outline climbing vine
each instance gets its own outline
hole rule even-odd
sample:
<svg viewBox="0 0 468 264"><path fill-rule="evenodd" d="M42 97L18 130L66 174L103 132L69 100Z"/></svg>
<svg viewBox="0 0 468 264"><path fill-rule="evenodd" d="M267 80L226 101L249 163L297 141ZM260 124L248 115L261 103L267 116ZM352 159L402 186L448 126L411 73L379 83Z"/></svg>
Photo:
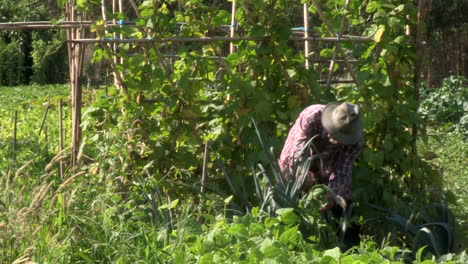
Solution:
<svg viewBox="0 0 468 264"><path fill-rule="evenodd" d="M416 1L379 0L371 1L352 1L348 11L343 11L345 1L318 1L322 8L317 10L316 1L301 1L309 4L313 21L319 21L316 14L321 11L328 23L314 23L311 31L329 37L330 27L338 33L341 19L345 19L344 34L357 34L372 37L374 42L342 42L339 56L357 59L352 69L357 77L357 84L341 84L329 90L318 84L318 73L323 67L315 64L307 70L304 66L305 57L299 44L287 40L292 34L291 26L299 20L297 11L298 1L284 0L280 1L252 0L237 1L236 24L231 24L229 6L211 1L190 0L186 1L169 1L143 1L138 10L140 17L135 20L136 26L122 24L108 28L103 21L97 21L93 30L102 38L113 38L113 33L121 34L126 38L145 38L225 36L230 27L235 27L238 36L263 38L259 41L239 40L234 42L235 51L230 54L228 42L180 42L132 44L121 44L116 51L106 44L100 44L95 47L95 60L116 58L123 61L115 67L123 77L130 96L103 97L100 106L87 113L88 122L96 122L114 129L116 124L127 140L128 154L123 172L141 167L164 176L172 171L175 178L186 172L184 180L197 181L203 159L203 145L209 141L211 159L222 159L240 182L245 181L247 168L264 159L250 121L254 118L266 140L279 153L291 123L302 109L309 104L343 100L359 103L362 107L366 138L366 146L354 171L355 185L353 196L359 201L401 205L411 192L439 183L439 179L412 149L414 141L412 131L421 121L417 113L418 106L414 86L416 51L415 35L417 10ZM338 46L325 43L311 55L330 56ZM332 70L343 77L348 77L343 65L337 64ZM125 14L117 13L107 19L130 20ZM98 144L101 139L88 136L87 145ZM113 111L103 112L102 107Z"/></svg>

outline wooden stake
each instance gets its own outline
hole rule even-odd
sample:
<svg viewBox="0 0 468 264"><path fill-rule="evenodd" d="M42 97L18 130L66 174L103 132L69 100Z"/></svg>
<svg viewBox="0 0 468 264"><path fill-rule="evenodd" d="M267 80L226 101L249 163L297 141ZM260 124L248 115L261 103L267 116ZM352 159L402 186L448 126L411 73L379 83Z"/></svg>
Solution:
<svg viewBox="0 0 468 264"><path fill-rule="evenodd" d="M18 112L16 109L14 112L14 120L13 137L13 166L15 169L16 165L16 158L17 140L17 126Z"/></svg>
<svg viewBox="0 0 468 264"><path fill-rule="evenodd" d="M38 133L38 137L39 137L43 129L44 125L46 121L47 116L50 106L50 97L46 107L42 120L40 128Z"/></svg>
<svg viewBox="0 0 468 264"><path fill-rule="evenodd" d="M308 18L309 14L308 9L308 5L309 4L305 3L303 5L303 9L304 27L304 37L307 39L309 36L309 27ZM304 48L305 64L305 68L308 69L309 69L309 42L310 41L306 40L304 42Z"/></svg>
<svg viewBox="0 0 468 264"><path fill-rule="evenodd" d="M202 171L201 190L200 190L202 194L205 192L206 186L206 180L208 163L209 155L209 144L208 140L205 144L204 153L203 166Z"/></svg>
<svg viewBox="0 0 468 264"><path fill-rule="evenodd" d="M63 127L63 114L62 103L62 99L59 99L58 102L58 107L59 115L58 119L59 137L59 151L61 154L64 148ZM60 163L60 176L63 180L64 176L64 165L65 165L63 160L61 160Z"/></svg>
<svg viewBox="0 0 468 264"><path fill-rule="evenodd" d="M48 128L47 123L44 127L45 143L46 144L45 147L45 152L48 153Z"/></svg>

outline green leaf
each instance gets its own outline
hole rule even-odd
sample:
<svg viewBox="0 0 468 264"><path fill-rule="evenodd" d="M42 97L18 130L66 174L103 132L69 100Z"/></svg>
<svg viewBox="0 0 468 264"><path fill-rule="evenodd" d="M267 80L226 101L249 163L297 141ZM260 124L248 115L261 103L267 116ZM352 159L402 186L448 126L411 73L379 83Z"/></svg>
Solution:
<svg viewBox="0 0 468 264"><path fill-rule="evenodd" d="M369 149L364 149L363 152L363 156L364 160L372 164L377 167L381 166L383 164L384 156L384 152L382 151L373 151Z"/></svg>
<svg viewBox="0 0 468 264"><path fill-rule="evenodd" d="M252 216L257 217L259 214L259 208L255 206L255 207L252 208L251 211Z"/></svg>
<svg viewBox="0 0 468 264"><path fill-rule="evenodd" d="M402 4L398 6L394 9L395 10L393 11L398 13L403 11L405 7L405 4Z"/></svg>
<svg viewBox="0 0 468 264"><path fill-rule="evenodd" d="M453 191L450 190L446 190L445 193L445 195L447 202L455 205L458 204L457 200L457 196L455 195Z"/></svg>
<svg viewBox="0 0 468 264"><path fill-rule="evenodd" d="M370 79L371 75L371 74L368 70L364 70L359 72L358 71L357 78L358 84L361 86L365 84L366 81Z"/></svg>
<svg viewBox="0 0 468 264"><path fill-rule="evenodd" d="M246 228L243 224L239 224L234 224L233 225L229 227L228 232L229 233L236 236L248 236L248 232Z"/></svg>
<svg viewBox="0 0 468 264"><path fill-rule="evenodd" d="M381 6L379 2L377 1L371 1L366 7L366 12L368 13L372 13L378 10Z"/></svg>
<svg viewBox="0 0 468 264"><path fill-rule="evenodd" d="M385 25L379 25L377 30L376 33L375 33L373 38L375 42L379 43L381 40L382 36L384 33L386 29Z"/></svg>
<svg viewBox="0 0 468 264"><path fill-rule="evenodd" d="M282 255L282 251L280 247L277 247L277 246L273 244L274 245L265 246L263 249L263 251L265 258L273 258L273 259L278 257Z"/></svg>
<svg viewBox="0 0 468 264"><path fill-rule="evenodd" d="M184 251L180 250L175 250L174 253L174 263L177 264L183 264L187 263L186 254Z"/></svg>
<svg viewBox="0 0 468 264"><path fill-rule="evenodd" d="M332 57L333 53L333 49L322 49L320 52L320 56L325 58L329 58Z"/></svg>
<svg viewBox="0 0 468 264"><path fill-rule="evenodd" d="M301 237L300 233L298 231L298 225L288 229L280 235L279 240L282 243L286 245L296 246L299 242Z"/></svg>
<svg viewBox="0 0 468 264"><path fill-rule="evenodd" d="M390 27L393 28L399 28L405 25L401 22L401 20L395 17L390 17L388 22Z"/></svg>
<svg viewBox="0 0 468 264"><path fill-rule="evenodd" d="M93 64L94 63L98 62L102 60L104 55L104 51L101 49L95 49L94 52L92 60Z"/></svg>
<svg viewBox="0 0 468 264"><path fill-rule="evenodd" d="M200 258L199 263L202 264L209 264L213 263L213 259L214 257L212 253L207 253L205 254Z"/></svg>
<svg viewBox="0 0 468 264"><path fill-rule="evenodd" d="M86 5L88 1L86 0L77 0L76 3L77 7L84 8Z"/></svg>
<svg viewBox="0 0 468 264"><path fill-rule="evenodd" d="M346 256L344 256L344 257L340 259L340 264L351 264L355 263L354 261L354 257L350 255Z"/></svg>
<svg viewBox="0 0 468 264"><path fill-rule="evenodd" d="M218 14L215 14L217 15L213 17L213 23L216 27L217 26L228 24L230 23L230 18L231 14L225 10L220 10Z"/></svg>
<svg viewBox="0 0 468 264"><path fill-rule="evenodd" d="M326 250L323 255L325 258L325 256L329 256L331 257L338 262L339 262L340 256L341 256L341 252L339 248L340 247L334 247L336 248Z"/></svg>
<svg viewBox="0 0 468 264"><path fill-rule="evenodd" d="M239 64L240 62L240 57L238 53L235 52L230 54L226 57L225 61L226 60L231 66L235 66Z"/></svg>
<svg viewBox="0 0 468 264"><path fill-rule="evenodd" d="M392 140L388 139L385 139L383 143L383 147L386 152L389 152L393 150L394 146Z"/></svg>
<svg viewBox="0 0 468 264"><path fill-rule="evenodd" d="M283 209L279 209L275 212L279 215L280 221L284 223L284 224L291 225L297 224L300 222L300 218L299 217L294 211L294 209L290 208L281 208Z"/></svg>
<svg viewBox="0 0 468 264"><path fill-rule="evenodd" d="M233 195L230 196L225 199L224 200L224 204L226 204L226 205L230 203L233 198Z"/></svg>
<svg viewBox="0 0 468 264"><path fill-rule="evenodd" d="M330 256L325 256L321 259L320 264L336 264L334 263L338 264L339 262L332 257Z"/></svg>
<svg viewBox="0 0 468 264"><path fill-rule="evenodd" d="M159 207L159 209L173 209L178 205L179 201L179 199L176 199L169 204L165 204Z"/></svg>
<svg viewBox="0 0 468 264"><path fill-rule="evenodd" d="M81 251L78 251L77 253L85 262L90 264L94 263L86 254Z"/></svg>
<svg viewBox="0 0 468 264"><path fill-rule="evenodd" d="M116 194L112 196L111 199L114 203L119 203L122 199L122 197L120 195Z"/></svg>

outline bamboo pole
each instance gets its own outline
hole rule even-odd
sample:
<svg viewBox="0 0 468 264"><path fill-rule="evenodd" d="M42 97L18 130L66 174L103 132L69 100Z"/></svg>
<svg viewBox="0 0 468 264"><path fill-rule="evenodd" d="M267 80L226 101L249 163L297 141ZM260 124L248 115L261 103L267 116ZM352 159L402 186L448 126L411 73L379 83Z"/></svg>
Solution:
<svg viewBox="0 0 468 264"><path fill-rule="evenodd" d="M19 22L8 22L0 23L0 30L16 30L39 29L63 29L84 28L88 28L92 26L95 22L86 20L84 21L63 21L56 24L49 21L41 21ZM135 22L128 21L125 25L135 25ZM112 24L112 21L106 21L106 24ZM181 23L178 23L179 27Z"/></svg>
<svg viewBox="0 0 468 264"><path fill-rule="evenodd" d="M236 4L236 0L232 1L231 19L230 32L230 38L233 38L235 33L236 22L235 20ZM230 42L230 54L234 53L235 51L234 43L232 42Z"/></svg>
<svg viewBox="0 0 468 264"><path fill-rule="evenodd" d="M320 6L317 1L318 0L312 0L313 3L321 19L324 23L325 24L330 35L335 36L336 36L335 32L334 32L333 28L329 22L326 18L320 7ZM345 59L345 64L351 76L357 85L357 77L355 73L353 72L351 64L348 62L342 49L341 50L341 46L338 42L337 44L336 46L343 56L344 61ZM339 38L335 38L337 43ZM339 41L343 41L341 38Z"/></svg>
<svg viewBox="0 0 468 264"><path fill-rule="evenodd" d="M328 63L332 60L330 59L310 59L311 62L320 63ZM335 63L342 63L345 61L342 59L335 59ZM354 59L350 59L349 61L348 59L348 62L353 63L355 63L359 61L359 60Z"/></svg>
<svg viewBox="0 0 468 264"><path fill-rule="evenodd" d="M339 31L337 37L338 39L336 43L336 47L335 48L332 56L332 60L330 62L326 85L327 89L330 89L331 84L331 80L332 78L335 65L335 61L337 56L338 48L340 42L339 41L343 32L345 23L346 14L348 11L350 3L350 0L346 0L345 4L344 13L340 23Z"/></svg>
<svg viewBox="0 0 468 264"><path fill-rule="evenodd" d="M74 144L76 144L75 137L75 112L76 110L74 100L74 77L75 79L74 70L74 62L73 58L74 52L74 48L75 44L69 41L67 44L69 64L70 87L70 94L72 105L72 128L71 130L72 134L71 139L72 137L72 151L71 153L72 167L73 165L75 149L76 148ZM65 17L73 22L74 16L72 12L72 8L70 3L68 2L66 5ZM74 39L73 33L73 29L69 28L67 31L67 40Z"/></svg>
<svg viewBox="0 0 468 264"><path fill-rule="evenodd" d="M410 36L411 34L411 28L409 24L406 24L405 27L405 34L406 36ZM406 17L407 20L410 20L410 16L408 14Z"/></svg>
<svg viewBox="0 0 468 264"><path fill-rule="evenodd" d="M320 59L309 59L310 62L319 63L328 63L332 60L330 59L318 58ZM205 59L226 59L226 57L214 56L201 56L196 58ZM163 57L172 58L179 58L181 57L177 54L162 54ZM354 64L360 60L352 59L350 60L347 61ZM342 59L336 59L335 62L338 63L342 63L345 61Z"/></svg>
<svg viewBox="0 0 468 264"><path fill-rule="evenodd" d="M309 14L308 9L308 5L309 4L305 3L303 5L303 9L304 27L304 38L308 38L309 36L309 27L308 18ZM310 41L306 40L304 42L304 48L305 64L305 68L308 69L309 69L309 42Z"/></svg>
<svg viewBox="0 0 468 264"><path fill-rule="evenodd" d="M72 109L72 147L71 164L73 168L76 164L77 166L79 148L81 144L81 112L82 96L81 83L82 69L84 57L84 44L68 41L69 63L71 93ZM75 39L84 37L84 32L80 29L68 29L67 36L67 40ZM78 17L73 7L68 2L67 5L66 15L69 21L76 21ZM82 19L81 15L79 19Z"/></svg>
<svg viewBox="0 0 468 264"><path fill-rule="evenodd" d="M341 79L343 80L331 80L330 83L338 84L339 83L354 83L355 81L351 79L350 80L346 79ZM327 84L328 80L318 80L317 82L321 84Z"/></svg>
<svg viewBox="0 0 468 264"><path fill-rule="evenodd" d="M166 42L205 42L228 41L259 41L267 39L267 37L221 37L184 37L186 38L175 37L152 39L143 38L141 39L110 39L106 38L96 39L75 39L69 40L69 42L76 43L93 44L98 43L102 43L106 44L111 43L143 43ZM289 40L294 41L312 41L335 42L373 42L374 40L370 38L365 37L361 37L343 38L339 39L335 37L290 37Z"/></svg>
<svg viewBox="0 0 468 264"><path fill-rule="evenodd" d="M106 10L105 0L102 0L101 3L101 14L104 21L107 21L107 17ZM109 34L108 33L107 24L103 26L105 26L105 35Z"/></svg>
<svg viewBox="0 0 468 264"><path fill-rule="evenodd" d="M34 25L14 26L0 26L0 30L17 30L36 29L64 29L75 28L79 28L83 27L83 26L76 24L72 24L74 25Z"/></svg>
<svg viewBox="0 0 468 264"><path fill-rule="evenodd" d="M229 33L229 37L234 39L236 23L235 17L236 7L236 0L232 1L231 14L230 35ZM235 52L235 49L234 42L230 41L229 46L229 54L231 54ZM229 92L226 96L226 101L230 101L231 99L231 95ZM221 63L222 63L221 59L221 55L217 57L219 58Z"/></svg>
<svg viewBox="0 0 468 264"><path fill-rule="evenodd" d="M112 24L114 27L117 26L117 22L115 18L115 16L117 9L117 0L113 0L112 3L112 13L114 16L114 17L112 21L113 22ZM113 43L112 45L113 55L114 53L113 59L115 64L117 64L119 60L118 59L117 55L114 54L117 54L117 43ZM117 33L115 32L113 32L113 38L116 39L117 37ZM115 80L114 82L116 82Z"/></svg>
<svg viewBox="0 0 468 264"><path fill-rule="evenodd" d="M74 25L80 25L80 26L86 23L91 24L93 23L90 21L60 21L56 23L52 23L51 21L20 21L18 22L2 22L1 21L0 26L6 26L10 25L12 26L31 25L69 25L67 24Z"/></svg>
<svg viewBox="0 0 468 264"><path fill-rule="evenodd" d="M119 6L119 11L122 15L124 13L123 8L123 3L122 1L124 0L119 0L118 4ZM123 64L124 62L124 60L122 56L120 59L120 64ZM124 38L123 34L120 34L120 39L123 39Z"/></svg>

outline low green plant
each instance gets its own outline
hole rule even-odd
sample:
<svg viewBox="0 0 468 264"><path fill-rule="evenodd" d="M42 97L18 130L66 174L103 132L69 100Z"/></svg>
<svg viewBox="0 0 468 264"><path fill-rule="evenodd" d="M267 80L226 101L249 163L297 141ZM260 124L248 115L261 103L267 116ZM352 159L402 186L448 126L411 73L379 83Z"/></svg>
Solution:
<svg viewBox="0 0 468 264"><path fill-rule="evenodd" d="M428 251L437 258L455 251L457 234L456 225L456 219L452 212L448 206L447 201L443 192L437 190L429 189L424 191L412 205L414 210L407 219L391 209L384 208L373 204L369 204L370 207L383 211L387 214L386 219L393 224L397 226L404 235L402 237L407 245L409 245L415 255L421 250L421 254L427 254Z"/></svg>
<svg viewBox="0 0 468 264"><path fill-rule="evenodd" d="M466 99L468 96L468 80L462 76L451 76L444 79L441 87L434 89L423 89L421 96L422 100L419 108L419 112L429 125L430 129L434 129L436 133L443 133L453 131L468 137L468 103Z"/></svg>
<svg viewBox="0 0 468 264"><path fill-rule="evenodd" d="M463 136L454 132L435 135L431 135L418 141L418 148L421 154L433 167L437 169L442 176L443 182L443 189L447 200L452 210L457 217L458 229L461 234L460 239L460 245L468 245L468 192L465 181L468 177L468 154L467 150L468 146Z"/></svg>

